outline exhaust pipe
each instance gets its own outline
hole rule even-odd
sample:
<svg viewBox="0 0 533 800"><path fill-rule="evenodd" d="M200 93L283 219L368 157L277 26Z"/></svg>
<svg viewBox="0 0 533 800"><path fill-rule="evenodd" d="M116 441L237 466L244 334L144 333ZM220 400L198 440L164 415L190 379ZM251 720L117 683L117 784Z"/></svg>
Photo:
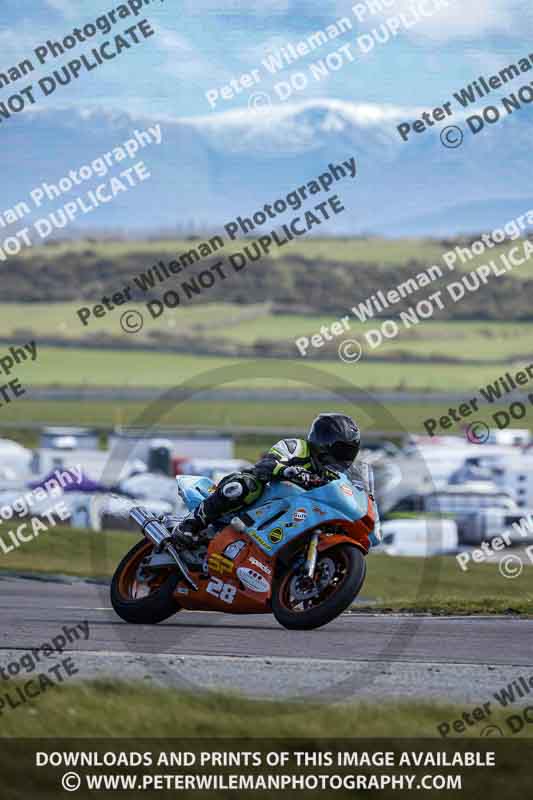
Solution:
<svg viewBox="0 0 533 800"><path fill-rule="evenodd" d="M174 560L179 568L184 578L194 591L198 591L198 587L193 580L186 565L180 557L174 546L169 539L169 534L167 530L155 516L143 507L133 507L130 511L130 517L137 523L144 533L154 544L159 549L164 548Z"/></svg>
<svg viewBox="0 0 533 800"><path fill-rule="evenodd" d="M140 527L145 535L152 540L155 545L159 548L169 536L168 531L155 516L146 509L142 507L135 507L130 510L130 516Z"/></svg>

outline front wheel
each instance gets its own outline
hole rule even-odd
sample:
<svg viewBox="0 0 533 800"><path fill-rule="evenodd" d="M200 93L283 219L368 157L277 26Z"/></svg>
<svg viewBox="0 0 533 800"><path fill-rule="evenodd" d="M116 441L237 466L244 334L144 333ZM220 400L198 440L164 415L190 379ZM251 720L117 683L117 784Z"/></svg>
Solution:
<svg viewBox="0 0 533 800"><path fill-rule="evenodd" d="M178 570L163 569L155 573L147 573L143 567L143 562L151 553L153 545L145 539L137 543L126 555L117 568L111 582L111 603L116 613L126 622L136 624L153 624L161 622L181 609L174 597L174 591L180 578Z"/></svg>
<svg viewBox="0 0 533 800"><path fill-rule="evenodd" d="M274 581L272 593L272 609L275 617L280 624L289 629L306 630L317 628L330 622L348 608L361 589L366 575L366 563L363 554L357 547L344 543L330 548L319 555L317 562L314 581L310 582L301 572L301 566L291 565L286 572Z"/></svg>

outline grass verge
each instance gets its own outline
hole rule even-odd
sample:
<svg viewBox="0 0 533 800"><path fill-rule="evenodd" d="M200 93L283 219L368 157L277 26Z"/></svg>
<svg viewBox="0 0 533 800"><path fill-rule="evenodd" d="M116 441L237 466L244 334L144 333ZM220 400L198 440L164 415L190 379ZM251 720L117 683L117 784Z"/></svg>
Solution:
<svg viewBox="0 0 533 800"><path fill-rule="evenodd" d="M236 388L279 389L301 387L309 388L309 380L316 386L333 390L345 381L349 381L355 389L435 392L439 391L470 392L494 380L508 368L508 360L486 365L452 364L410 364L407 372L402 361L392 363L366 362L364 358L353 365L340 361L314 361L310 358L281 360L186 355L161 352L122 351L110 349L93 349L50 347L38 347L38 360L22 363L17 370L17 376L25 386L97 387L119 387L170 388L199 376L208 375L218 368L228 370L225 375L221 372L215 379L222 385L233 370L238 377L229 386ZM317 380L299 377L299 371L303 366L317 370ZM271 377L264 378L265 370L270 370ZM207 386L214 378L210 376L207 380ZM319 372L325 376L321 381Z"/></svg>
<svg viewBox="0 0 533 800"><path fill-rule="evenodd" d="M262 738L382 737L396 736L427 737L439 736L437 726L442 722L460 718L463 709L451 705L423 703L387 703L383 704L355 703L329 705L308 703L301 704L249 700L240 696L215 693L201 695L183 694L171 689L155 688L146 685L107 681L64 684L46 690L43 694L4 714L0 737L86 737L128 737L134 732L143 737L239 737ZM503 718L495 712L490 721L496 724Z"/></svg>
<svg viewBox="0 0 533 800"><path fill-rule="evenodd" d="M521 575L514 580L506 579L500 574L497 563L478 563L470 565L467 572L462 571L453 556L433 557L425 559L410 557L394 557L381 554L370 554L367 563L367 576L362 592L363 598L372 598L374 602L360 608L376 610L400 610L449 614L500 614L512 611L524 614L533 614L533 593L531 589L532 566L525 566Z"/></svg>
<svg viewBox="0 0 533 800"><path fill-rule="evenodd" d="M185 769L168 765L168 755L159 767L159 754L183 751L195 754L199 765L201 752L214 753L213 764L221 751L261 753L265 765L267 753L294 749L327 753L362 751L379 755L384 751L396 753L395 763L400 763L400 753L447 751L452 758L455 751L471 753L496 750L496 768L453 767L451 774L462 776L453 791L442 791L442 783L424 791L424 797L448 797L523 798L529 796L531 742L527 740L527 725L513 737L501 711L491 713L491 726L500 726L503 735L488 748L483 737L484 721L467 734L474 738L445 742L439 736L438 725L460 719L464 709L452 705L420 703L382 704L345 703L333 705L299 704L252 701L240 697L218 694L195 696L138 684L102 682L55 687L2 717L0 768L2 772L2 797L6 800L26 800L37 795L51 799L63 795L58 788L67 766L35 768L35 753L98 753L103 760L105 753L153 753L151 767L77 767L76 775L136 775L159 774L195 774L201 776L228 774L228 769L206 765ZM282 773L307 774L381 774L381 768L296 767L294 760ZM235 794L220 787L202 791L179 791L182 797L226 798ZM289 798L327 796L314 791L288 788L264 796ZM417 789L422 775L430 776L435 770L430 766L416 767L413 759L407 773L418 778ZM156 789L128 791L130 798L155 797ZM354 797L353 786L334 791L337 797ZM83 779L77 797L94 797ZM257 797L257 791L243 790L237 796L243 800ZM379 793L383 797L395 797L399 794L389 786ZM231 774L251 774L252 769L232 767ZM263 767L258 774L275 774L275 769ZM385 775L398 772L398 768L385 768Z"/></svg>
<svg viewBox="0 0 533 800"><path fill-rule="evenodd" d="M388 433L398 432L425 433L423 422L429 418L439 418L450 405L429 400L422 403L397 402L391 403L345 402L332 391L331 400L281 401L274 399L251 401L214 401L194 400L178 403L158 413L153 403L154 427L188 426L221 430L240 427L267 428L278 431L280 437L286 435L288 430L305 432L313 418L324 409L348 413L357 418L364 434L378 431ZM110 429L118 425L138 425L142 415L146 425L148 402L108 401L91 400L87 402L55 400L51 401L22 399L3 408L1 422L18 427L5 430L1 435L27 443L37 444L37 437L28 435L25 425L28 420L41 425L103 426ZM503 404L494 405L481 411L476 419L496 427L491 415L507 407ZM460 435L465 424L474 419L470 417L454 425L447 433ZM524 420L512 420L511 427L524 428L529 417ZM262 442L258 444L255 457L259 457ZM243 444L239 439L237 445Z"/></svg>
<svg viewBox="0 0 533 800"><path fill-rule="evenodd" d="M94 532L70 528L56 527L42 533L35 539L8 553L0 553L0 571L29 572L48 574L63 574L80 577L101 578L110 578L119 562L127 551L140 538L140 534L123 532ZM0 528L0 535L7 544L11 541L5 536L10 527L5 522Z"/></svg>

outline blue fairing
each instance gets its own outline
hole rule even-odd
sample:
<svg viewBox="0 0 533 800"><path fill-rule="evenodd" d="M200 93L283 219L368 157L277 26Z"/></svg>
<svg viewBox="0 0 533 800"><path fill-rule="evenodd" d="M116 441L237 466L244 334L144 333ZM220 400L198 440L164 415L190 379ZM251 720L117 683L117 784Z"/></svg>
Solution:
<svg viewBox="0 0 533 800"><path fill-rule="evenodd" d="M177 477L178 491L181 498L189 510L196 508L209 494L213 490L215 485L212 480L206 477L201 477L189 475Z"/></svg>
<svg viewBox="0 0 533 800"><path fill-rule="evenodd" d="M263 551L273 556L290 541L305 531L332 520L358 521L368 513L368 496L364 488L351 482L347 477L342 475L339 479L330 482L323 486L307 491L289 482L284 481L268 484L260 498L253 504L242 510L255 521L246 528L247 532ZM193 509L207 496L214 485L208 478L191 476L182 476L178 478L179 493L189 509ZM374 532L369 537L371 545L376 545L380 542Z"/></svg>

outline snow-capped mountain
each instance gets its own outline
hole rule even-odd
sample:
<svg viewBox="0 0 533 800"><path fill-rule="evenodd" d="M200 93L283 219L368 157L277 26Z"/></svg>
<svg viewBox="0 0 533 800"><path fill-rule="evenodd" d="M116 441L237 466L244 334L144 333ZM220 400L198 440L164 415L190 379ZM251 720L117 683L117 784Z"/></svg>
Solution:
<svg viewBox="0 0 533 800"><path fill-rule="evenodd" d="M352 104L331 99L273 107L269 112L236 111L183 119L140 117L104 111L47 110L20 114L0 125L2 191L1 212L28 197L30 191L43 182L57 183L61 177L118 146L135 131L160 123L163 143L146 147L134 160L143 159L152 178L76 221L77 229L126 229L135 232L187 226L190 222L216 229L236 215L247 216L327 170L329 164L355 157L358 171L356 179L340 181L332 191L340 195L347 211L319 229L320 234L358 234L366 232L388 235L442 235L497 226L532 206L530 146L532 112L526 108L473 136L462 117L455 115L450 122L464 128L464 144L455 150L442 147L439 134L446 122L403 143L395 128L401 121L414 121L422 110ZM108 178L83 184L40 210L41 217ZM7 235L22 225L21 221L3 230ZM114 174L134 162L128 161L114 167Z"/></svg>

